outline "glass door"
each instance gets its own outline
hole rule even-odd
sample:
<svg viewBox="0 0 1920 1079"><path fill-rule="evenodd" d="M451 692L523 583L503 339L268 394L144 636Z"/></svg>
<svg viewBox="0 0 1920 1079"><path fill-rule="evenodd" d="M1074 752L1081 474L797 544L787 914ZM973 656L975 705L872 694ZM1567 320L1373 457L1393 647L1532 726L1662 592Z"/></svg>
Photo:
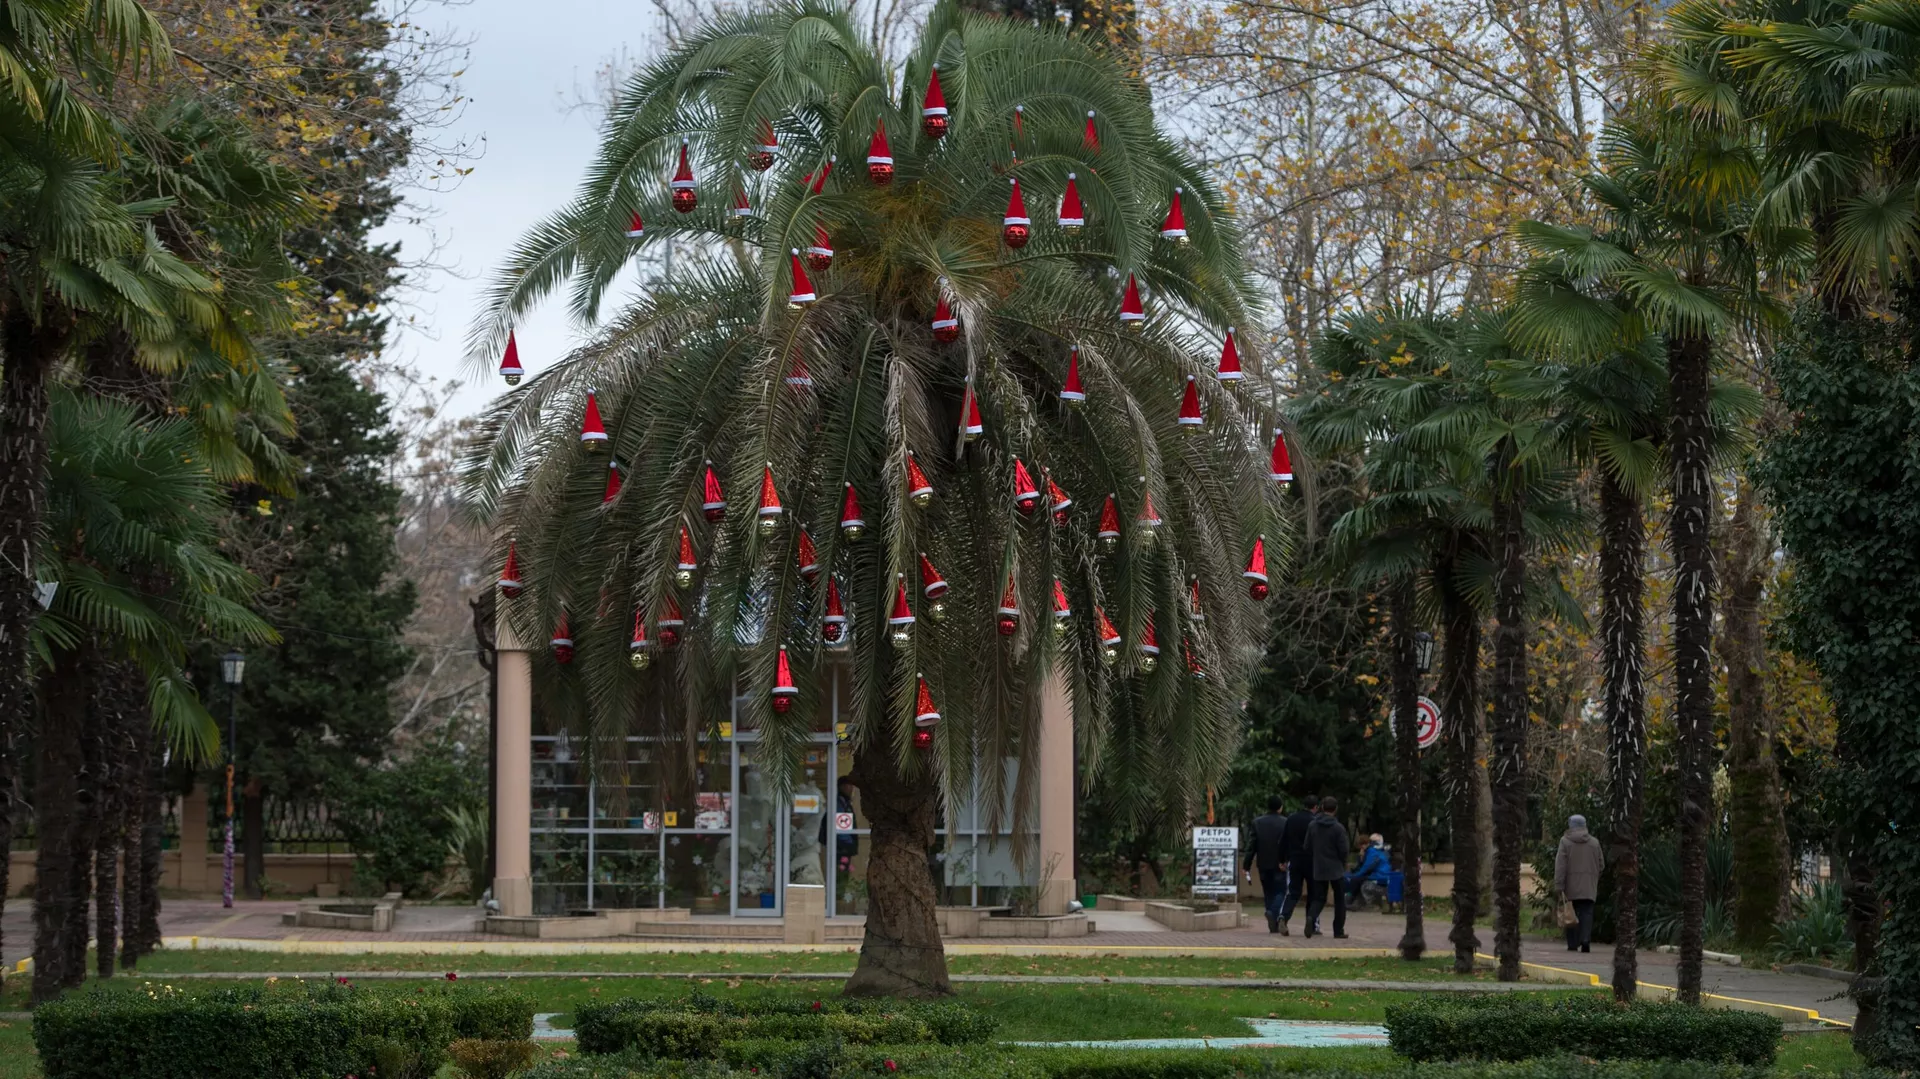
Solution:
<svg viewBox="0 0 1920 1079"><path fill-rule="evenodd" d="M827 852L833 843L830 762L832 745L814 740L803 747L791 785L788 825L788 870L785 881L790 884L826 886L829 867Z"/></svg>
<svg viewBox="0 0 1920 1079"><path fill-rule="evenodd" d="M784 878L784 814L776 800L776 774L761 764L761 746L756 742L735 742L735 791L736 817L733 913L740 916L778 916L780 912L780 885Z"/></svg>

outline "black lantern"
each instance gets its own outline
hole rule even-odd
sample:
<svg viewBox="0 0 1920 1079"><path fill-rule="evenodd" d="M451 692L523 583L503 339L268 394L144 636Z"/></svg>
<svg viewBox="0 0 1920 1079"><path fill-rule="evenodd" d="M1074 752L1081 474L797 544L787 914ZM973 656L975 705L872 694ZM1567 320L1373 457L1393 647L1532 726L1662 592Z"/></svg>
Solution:
<svg viewBox="0 0 1920 1079"><path fill-rule="evenodd" d="M220 662L222 680L229 686L237 686L242 683L244 674L246 659L244 655L236 650L222 656Z"/></svg>
<svg viewBox="0 0 1920 1079"><path fill-rule="evenodd" d="M1435 644L1435 639L1431 633L1421 630L1413 634L1415 667L1418 675L1426 675L1431 671Z"/></svg>

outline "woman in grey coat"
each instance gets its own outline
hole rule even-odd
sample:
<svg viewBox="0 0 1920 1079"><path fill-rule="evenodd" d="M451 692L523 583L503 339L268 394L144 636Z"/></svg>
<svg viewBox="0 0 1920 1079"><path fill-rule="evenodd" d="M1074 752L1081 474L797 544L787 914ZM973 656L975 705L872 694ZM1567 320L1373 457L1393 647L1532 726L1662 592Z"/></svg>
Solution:
<svg viewBox="0 0 1920 1079"><path fill-rule="evenodd" d="M1576 918L1575 923L1566 927L1567 949L1590 952L1593 911L1603 862L1601 843L1588 832L1586 819L1580 815L1569 816L1567 830L1560 840L1555 860L1554 879L1555 892L1560 902L1571 902Z"/></svg>

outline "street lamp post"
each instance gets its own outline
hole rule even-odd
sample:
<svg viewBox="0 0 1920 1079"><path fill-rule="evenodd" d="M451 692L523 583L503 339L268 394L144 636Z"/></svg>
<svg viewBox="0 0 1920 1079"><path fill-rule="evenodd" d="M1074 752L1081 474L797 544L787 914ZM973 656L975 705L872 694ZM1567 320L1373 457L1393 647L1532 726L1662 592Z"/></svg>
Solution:
<svg viewBox="0 0 1920 1079"><path fill-rule="evenodd" d="M221 675L228 688L228 735L226 741L225 792L225 816L223 858L223 907L232 908L234 896L234 857L235 851L233 786L235 769L236 709L237 691L243 680L245 665L245 656L237 651L231 651L220 658Z"/></svg>
<svg viewBox="0 0 1920 1079"><path fill-rule="evenodd" d="M1431 672L1435 643L1433 635L1429 631L1421 630L1413 634L1416 674L1423 676Z"/></svg>

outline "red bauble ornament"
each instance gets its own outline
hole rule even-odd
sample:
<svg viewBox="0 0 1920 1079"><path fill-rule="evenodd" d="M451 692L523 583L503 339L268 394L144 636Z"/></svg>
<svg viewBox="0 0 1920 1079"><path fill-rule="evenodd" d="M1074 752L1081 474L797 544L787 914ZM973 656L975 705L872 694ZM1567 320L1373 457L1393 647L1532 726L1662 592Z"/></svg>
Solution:
<svg viewBox="0 0 1920 1079"><path fill-rule="evenodd" d="M677 630L663 626L659 631L658 638L662 647L669 650L676 648L681 638Z"/></svg>
<svg viewBox="0 0 1920 1079"><path fill-rule="evenodd" d="M1013 636L1017 630L1017 618L1013 616L1002 615L997 618L997 625L998 633L1002 636Z"/></svg>
<svg viewBox="0 0 1920 1079"><path fill-rule="evenodd" d="M922 117L922 129L927 138L942 139L949 131L949 113L940 82L938 65L934 64L932 69L928 86L923 102Z"/></svg>
<svg viewBox="0 0 1920 1079"><path fill-rule="evenodd" d="M806 249L805 258L808 268L816 272L823 272L831 266L835 253L828 235L823 226L816 224L814 243Z"/></svg>
<svg viewBox="0 0 1920 1079"><path fill-rule="evenodd" d="M912 744L916 750L926 750L931 748L933 741L932 729L924 728L916 729L912 737ZM890 1071L895 1069L890 1067Z"/></svg>
<svg viewBox="0 0 1920 1079"><path fill-rule="evenodd" d="M748 164L756 171L765 171L773 165L778 148L771 122L763 119L761 123L760 142L748 153Z"/></svg>
<svg viewBox="0 0 1920 1079"><path fill-rule="evenodd" d="M1018 179L1011 179L1012 187L1008 205L1003 220L1003 240L1010 249L1017 249L1024 247L1030 236L1030 219L1027 212Z"/></svg>
<svg viewBox="0 0 1920 1079"><path fill-rule="evenodd" d="M870 181L877 186L887 186L893 181L895 170L894 162L886 135L884 121L880 121L870 143L867 165Z"/></svg>
<svg viewBox="0 0 1920 1079"><path fill-rule="evenodd" d="M688 153L688 141L683 139L680 150L677 170L670 182L671 195L670 200L674 210L684 214L692 211L697 206L697 195Z"/></svg>

